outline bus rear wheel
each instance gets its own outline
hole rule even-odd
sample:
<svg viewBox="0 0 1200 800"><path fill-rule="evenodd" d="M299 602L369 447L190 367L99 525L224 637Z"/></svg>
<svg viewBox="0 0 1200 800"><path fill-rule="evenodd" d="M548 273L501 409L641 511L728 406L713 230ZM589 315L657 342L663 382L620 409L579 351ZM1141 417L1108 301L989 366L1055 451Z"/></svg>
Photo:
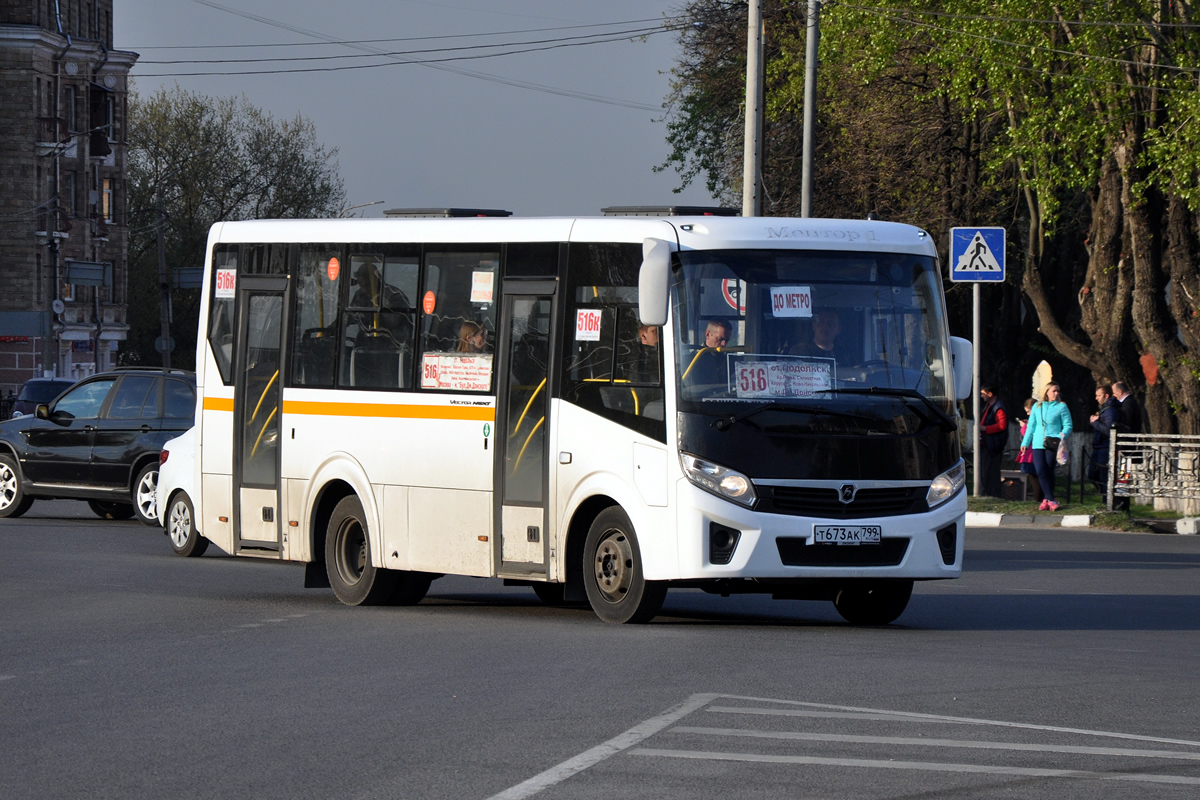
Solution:
<svg viewBox="0 0 1200 800"><path fill-rule="evenodd" d="M342 499L335 507L328 524L325 540L326 567L330 585L339 601L347 605L376 605L388 602L396 590L396 574L372 565L369 533L361 501L353 494Z"/></svg>
<svg viewBox="0 0 1200 800"><path fill-rule="evenodd" d="M910 600L913 588L913 580L895 580L874 582L850 586L838 590L833 600L836 610L848 622L855 625L886 625L896 620L905 610Z"/></svg>
<svg viewBox="0 0 1200 800"><path fill-rule="evenodd" d="M591 608L602 621L613 623L643 623L648 621L660 610L668 588L664 582L645 581L639 547L628 515L618 506L611 506L600 513L592 523L585 543L583 573L586 592Z"/></svg>

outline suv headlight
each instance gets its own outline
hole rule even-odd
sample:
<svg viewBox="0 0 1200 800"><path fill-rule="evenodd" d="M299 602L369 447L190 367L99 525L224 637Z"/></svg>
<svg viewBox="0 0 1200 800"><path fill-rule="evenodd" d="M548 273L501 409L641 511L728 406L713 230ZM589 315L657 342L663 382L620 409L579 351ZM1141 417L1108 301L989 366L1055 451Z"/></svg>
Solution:
<svg viewBox="0 0 1200 800"><path fill-rule="evenodd" d="M750 507L756 502L757 497L750 479L741 473L712 462L707 461L685 453L681 453L681 461L684 472L688 479L697 486L716 495Z"/></svg>
<svg viewBox="0 0 1200 800"><path fill-rule="evenodd" d="M927 505L931 509L952 497L965 484L965 462L961 459L954 466L934 479L927 493Z"/></svg>

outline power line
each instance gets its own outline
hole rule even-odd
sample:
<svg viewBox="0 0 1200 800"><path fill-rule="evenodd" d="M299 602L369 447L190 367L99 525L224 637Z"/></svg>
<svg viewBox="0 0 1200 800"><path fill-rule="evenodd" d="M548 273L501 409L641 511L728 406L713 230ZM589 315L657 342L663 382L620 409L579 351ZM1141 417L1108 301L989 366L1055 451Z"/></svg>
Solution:
<svg viewBox="0 0 1200 800"><path fill-rule="evenodd" d="M659 107L646 104L545 85L532 82L505 78L459 67L454 67L444 63L425 62L401 57L391 57L399 63L413 63L433 69L485 81L543 93L640 110L659 111ZM309 30L221 5L210 0L191 0L196 3L247 19L333 44L337 44L340 40L322 33ZM351 44L345 46L383 57L383 51L364 44ZM146 77L173 77L170 75L156 75Z"/></svg>
<svg viewBox="0 0 1200 800"><path fill-rule="evenodd" d="M398 57L430 53L438 53L529 46L538 45L560 43L564 45L583 45L619 41L666 32L675 29L657 26L652 28L629 29L598 34L589 34L581 36L464 46L381 52L379 56ZM232 59L192 59L139 61L139 63L161 65L196 64L278 63L282 62L339 60L353 58L377 57L377 54L363 54ZM531 50L518 50L513 53L529 52ZM512 53L499 53L496 55L507 55Z"/></svg>
<svg viewBox="0 0 1200 800"><path fill-rule="evenodd" d="M121 48L139 52L151 50L177 50L263 48L296 47L315 47L335 45L372 44L385 44L402 42L447 40L504 36L521 34L576 30L656 23L678 24L682 17L663 17L590 24L474 33L358 40L337 40L314 42L187 45L125 46Z"/></svg>

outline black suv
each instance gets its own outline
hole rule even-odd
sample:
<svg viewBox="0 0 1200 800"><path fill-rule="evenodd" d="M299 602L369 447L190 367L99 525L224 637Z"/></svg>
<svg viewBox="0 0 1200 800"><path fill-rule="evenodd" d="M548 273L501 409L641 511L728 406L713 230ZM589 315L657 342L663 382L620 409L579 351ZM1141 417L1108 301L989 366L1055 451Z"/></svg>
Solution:
<svg viewBox="0 0 1200 800"><path fill-rule="evenodd" d="M195 376L189 372L151 368L127 368L94 375L79 382L49 405L39 405L33 415L0 422L0 517L16 517L26 512L35 499L84 499L95 513L104 518L127 519L135 515L145 524L158 526L155 495L162 444L193 426L196 400Z"/></svg>

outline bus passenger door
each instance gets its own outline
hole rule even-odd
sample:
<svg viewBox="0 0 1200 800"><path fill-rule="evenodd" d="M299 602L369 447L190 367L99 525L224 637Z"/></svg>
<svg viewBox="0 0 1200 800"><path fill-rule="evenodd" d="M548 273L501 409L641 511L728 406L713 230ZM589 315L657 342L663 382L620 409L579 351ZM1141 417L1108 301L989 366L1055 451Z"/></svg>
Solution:
<svg viewBox="0 0 1200 800"><path fill-rule="evenodd" d="M279 431L283 356L282 336L286 326L286 302L287 278L278 276L245 276L239 281L235 367L233 495L234 533L237 553L280 557L279 513Z"/></svg>
<svg viewBox="0 0 1200 800"><path fill-rule="evenodd" d="M501 355L499 395L495 461L496 499L494 548L497 574L506 577L547 576L551 539L547 527L549 459L548 445L552 353L552 331L556 287L553 281L509 281L505 283L498 348Z"/></svg>

